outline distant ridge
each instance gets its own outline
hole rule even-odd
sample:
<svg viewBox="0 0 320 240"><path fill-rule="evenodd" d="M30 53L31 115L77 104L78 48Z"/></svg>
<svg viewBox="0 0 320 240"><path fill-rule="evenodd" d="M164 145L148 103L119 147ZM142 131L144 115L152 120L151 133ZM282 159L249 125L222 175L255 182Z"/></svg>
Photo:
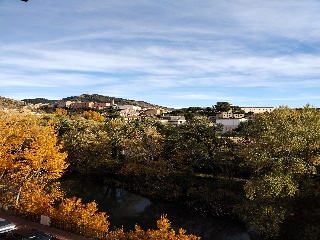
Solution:
<svg viewBox="0 0 320 240"><path fill-rule="evenodd" d="M79 96L72 96L60 99L63 101L72 101L93 102L104 102L111 103L114 99L114 103L120 105L134 105L139 106L143 108L163 108L168 109L165 107L159 106L157 105L142 101L132 100L107 96L96 94L83 94ZM23 101L27 103L35 104L40 103L47 103L59 101L60 100L50 100L43 98L36 98L34 99L24 99Z"/></svg>

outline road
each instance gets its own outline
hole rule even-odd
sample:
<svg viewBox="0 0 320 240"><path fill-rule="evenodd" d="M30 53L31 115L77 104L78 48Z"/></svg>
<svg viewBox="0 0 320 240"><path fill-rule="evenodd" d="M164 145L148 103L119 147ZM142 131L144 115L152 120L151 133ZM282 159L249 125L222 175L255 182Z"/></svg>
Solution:
<svg viewBox="0 0 320 240"><path fill-rule="evenodd" d="M50 234L56 237L61 240L86 240L91 239L86 237L77 235L75 234L51 227L46 226L39 223L35 223L12 215L6 212L0 211L0 218L3 218L15 224L19 229L23 228L36 229Z"/></svg>

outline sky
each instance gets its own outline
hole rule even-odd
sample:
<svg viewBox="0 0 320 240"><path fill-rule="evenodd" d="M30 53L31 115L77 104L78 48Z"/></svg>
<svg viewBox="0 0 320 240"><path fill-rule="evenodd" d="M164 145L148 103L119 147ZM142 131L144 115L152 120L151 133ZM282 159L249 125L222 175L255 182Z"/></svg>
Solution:
<svg viewBox="0 0 320 240"><path fill-rule="evenodd" d="M18 0L0 0L0 96L21 100L31 98L61 99L65 97L87 94L99 94L107 96L143 101L167 107L179 108L186 107L209 107L223 101L239 106L302 107L308 104L315 107L320 107L320 0L174 0L30 0L26 2Z"/></svg>

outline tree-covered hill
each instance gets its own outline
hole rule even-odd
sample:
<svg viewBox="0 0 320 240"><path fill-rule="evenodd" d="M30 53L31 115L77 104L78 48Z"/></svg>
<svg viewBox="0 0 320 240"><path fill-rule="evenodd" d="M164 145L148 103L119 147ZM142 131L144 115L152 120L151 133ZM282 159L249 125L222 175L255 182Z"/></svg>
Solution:
<svg viewBox="0 0 320 240"><path fill-rule="evenodd" d="M24 102L22 101L15 100L8 98L7 98L0 96L0 109L4 108L15 109L19 109L23 107L24 106Z"/></svg>
<svg viewBox="0 0 320 240"><path fill-rule="evenodd" d="M59 100L51 100L44 98L35 98L33 99L23 99L24 102L29 104L33 104L46 103L50 103L58 101Z"/></svg>
<svg viewBox="0 0 320 240"><path fill-rule="evenodd" d="M83 94L79 96L73 96L64 98L61 100L68 101L82 101L101 102L109 102L111 103L113 99L114 101L114 103L120 105L126 105L124 104L131 105L136 105L142 107L149 107L147 108L154 107L160 107L160 106L149 103L143 101L139 101L126 99L113 97L96 94Z"/></svg>
<svg viewBox="0 0 320 240"><path fill-rule="evenodd" d="M79 101L86 102L84 101L97 102L109 102L111 103L114 99L114 103L120 105L126 105L124 104L131 105L136 105L144 108L162 107L157 105L145 102L145 101L130 100L126 99L107 96L96 94L83 94L79 96L72 96L60 99L63 101ZM56 101L58 100L50 100L43 98L36 98L34 99L24 99L23 101L27 103L37 104L38 103L47 103Z"/></svg>

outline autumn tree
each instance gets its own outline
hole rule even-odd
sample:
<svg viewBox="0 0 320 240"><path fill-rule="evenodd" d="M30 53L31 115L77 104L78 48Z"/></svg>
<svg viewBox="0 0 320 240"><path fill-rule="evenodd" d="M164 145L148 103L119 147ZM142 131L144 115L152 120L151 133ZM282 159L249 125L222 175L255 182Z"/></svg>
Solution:
<svg viewBox="0 0 320 240"><path fill-rule="evenodd" d="M99 122L100 122L104 121L104 117L98 112L90 110L89 111L85 111L80 115L86 119L91 120L93 120Z"/></svg>
<svg viewBox="0 0 320 240"><path fill-rule="evenodd" d="M154 229L149 229L146 231L142 230L138 225L135 226L135 230L131 231L127 234L126 239L134 240L143 239L159 239L178 240L200 240L200 238L194 235L190 234L191 235L186 235L186 231L183 229L179 229L178 233L176 233L176 231L171 228L171 224L169 220L167 219L165 215L162 215L160 219L157 221L157 225L158 229L152 230Z"/></svg>
<svg viewBox="0 0 320 240"><path fill-rule="evenodd" d="M244 128L247 139L244 143L240 145L239 153L244 157L245 166L251 169L251 179L245 184L245 189L248 200L247 204L240 207L242 216L248 223L261 233L265 233L268 236L276 236L281 231L281 224L292 216L301 216L302 212L310 206L314 206L314 204L301 204L307 202L307 198L313 202L319 202L319 179L318 174L320 162L320 113L315 109L307 106L300 110L292 109L285 107L279 108L270 113L259 114L255 116L255 120L251 124ZM301 225L298 230L303 232L303 226ZM318 220L320 215L318 211Z"/></svg>
<svg viewBox="0 0 320 240"><path fill-rule="evenodd" d="M56 108L55 110L55 114L65 116L68 114L67 110L60 108Z"/></svg>
<svg viewBox="0 0 320 240"><path fill-rule="evenodd" d="M80 198L73 197L71 198L66 198L61 202L57 208L52 208L49 214L52 218L58 219L67 223L70 223L70 228L76 226L80 226L85 227L84 229L88 228L88 232L83 232L83 234L88 234L92 229L109 232L109 224L108 217L105 212L99 212L97 204L95 202L83 203ZM74 230L73 228L68 230Z"/></svg>
<svg viewBox="0 0 320 240"><path fill-rule="evenodd" d="M2 202L9 205L13 205L35 210L52 204L55 199L61 197L61 193L57 184L53 184L54 181L61 177L68 165L66 164L65 159L67 155L61 151L62 146L57 143L57 136L53 127L49 125L40 125L39 118L29 115L24 115L17 113L8 113L0 112L0 183L3 187L0 197ZM37 204L37 201L42 198L41 204Z"/></svg>

